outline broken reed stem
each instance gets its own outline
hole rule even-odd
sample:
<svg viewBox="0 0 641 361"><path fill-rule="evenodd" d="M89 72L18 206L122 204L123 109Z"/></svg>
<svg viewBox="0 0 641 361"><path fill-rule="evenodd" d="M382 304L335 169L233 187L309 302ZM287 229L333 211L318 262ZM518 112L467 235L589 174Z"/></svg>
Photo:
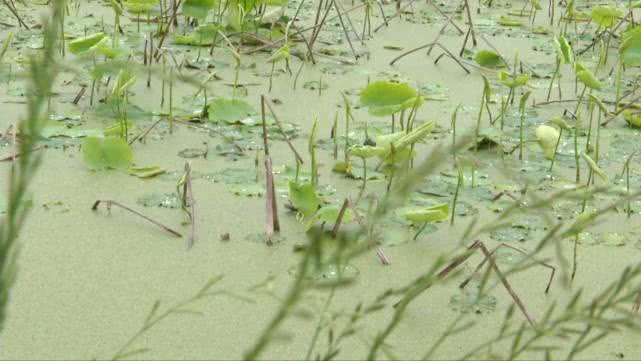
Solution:
<svg viewBox="0 0 641 361"><path fill-rule="evenodd" d="M332 238L336 238L337 235L344 216L345 211L348 206L349 202L347 198L346 198L343 203L338 215L331 234Z"/></svg>
<svg viewBox="0 0 641 361"><path fill-rule="evenodd" d="M119 207L148 221L159 227L165 231L177 237L181 238L182 236L180 233L172 229L149 217L131 208L116 201L112 200L96 200L90 209L96 212L100 204L104 203L108 210L110 210L111 206L115 206Z"/></svg>
<svg viewBox="0 0 641 361"><path fill-rule="evenodd" d="M365 222L363 217L359 213L354 202L347 198L346 197L347 206L351 209L354 214L354 217L356 221L362 229L365 234L370 237L371 233ZM376 254L380 261L384 265L390 265L391 263L389 259L385 254L381 247L380 249L379 243L374 245Z"/></svg>
<svg viewBox="0 0 641 361"><path fill-rule="evenodd" d="M535 323L530 316L522 301L513 289L502 272L495 263L492 255L481 241L477 240L467 248L466 253L456 258L448 265L436 275L437 280L441 280L472 256L473 252L479 249L489 263L491 269L494 270L501 281L504 287L510 295L515 303L519 308L530 325L534 327ZM394 305L394 307L399 307L408 303L411 299L408 301L406 297ZM419 294L431 287L433 283L431 282L426 284L424 288L418 291Z"/></svg>
<svg viewBox="0 0 641 361"><path fill-rule="evenodd" d="M548 282L544 291L545 295L548 293L554 278L556 272L556 268L544 262L537 260L533 258L533 261L542 266L551 269L551 273ZM473 275L480 271L480 270L485 264L488 260L487 256L480 262L470 276L469 276L458 286L463 289L472 279ZM518 248L505 243L501 243L493 249L490 254L493 258L500 247L505 247L511 249L527 256L529 256L528 253Z"/></svg>
<svg viewBox="0 0 641 361"><path fill-rule="evenodd" d="M79 102L84 95L87 87L84 85L82 85L81 88L72 102L72 104L77 105L78 105Z"/></svg>
<svg viewBox="0 0 641 361"><path fill-rule="evenodd" d="M490 266L496 273L500 279L503 285L519 308L527 320L531 327L535 327L535 321L531 317L528 312L525 306L519 297L513 289L507 280L505 276L496 264L492 256L488 250L482 242L480 244L480 249L483 254L488 261Z"/></svg>
<svg viewBox="0 0 641 361"><path fill-rule="evenodd" d="M388 23L393 19L397 17L404 11L409 7L413 5L413 3L417 1L416 0L412 0L405 5L401 7L391 16L387 17L387 19L384 19L384 22L374 29L374 33L378 32L379 30L385 26L388 26Z"/></svg>
<svg viewBox="0 0 641 361"><path fill-rule="evenodd" d="M274 177L273 175L271 158L269 152L269 148L267 135L265 109L266 105L266 100L265 96L261 95L261 106L262 124L264 148L266 180L266 187L265 191L266 197L266 245L273 245L273 235L274 231L279 231L280 227L277 208L277 201L275 193Z"/></svg>
<svg viewBox="0 0 641 361"><path fill-rule="evenodd" d="M17 11L17 9L13 6L12 2L11 4L6 1L8 0L2 0L5 5L18 21L19 25L24 26L26 30L30 30L29 26L25 23Z"/></svg>
<svg viewBox="0 0 641 361"><path fill-rule="evenodd" d="M128 144L131 145L135 142L135 141L140 139L142 141L150 132L155 126L165 119L166 118L162 117L155 122L142 133L131 139Z"/></svg>
<svg viewBox="0 0 641 361"><path fill-rule="evenodd" d="M160 59L161 55L160 51L171 26L170 24L176 22L177 10L180 5L182 2L182 0L179 0L177 5L173 7L172 12L172 14L170 20L167 24L167 28L165 29L161 35L160 39L155 52L154 51L154 56L156 59L157 63Z"/></svg>
<svg viewBox="0 0 641 361"><path fill-rule="evenodd" d="M267 107L273 117L279 131L288 145L290 149L294 154L297 162L304 164L303 160L299 153L296 150L291 141L289 137L284 131L278 117L271 106L269 100L264 96L262 96L263 100L262 101Z"/></svg>
<svg viewBox="0 0 641 361"><path fill-rule="evenodd" d="M334 4L336 7L336 9L340 23L347 41L349 45L351 51L355 59L358 60L358 56L354 48L350 37L348 31L342 18L340 9L335 0L332 0Z"/></svg>
<svg viewBox="0 0 641 361"><path fill-rule="evenodd" d="M468 74L470 74L469 69L448 49L439 42L437 41L426 44L420 46L409 50L401 54L395 58L391 61L390 61L389 65L393 65L399 60L411 54L421 50L429 47L431 52L432 46L438 46L442 50L443 50L445 54L443 54L436 59L434 63L435 65L443 55L446 55L453 60Z"/></svg>
<svg viewBox="0 0 641 361"><path fill-rule="evenodd" d="M185 162L185 174L184 197L188 207L190 208L191 230L191 234L187 242L187 247L189 251L192 247L196 237L196 216L195 201L193 195L192 187L191 164L190 162Z"/></svg>

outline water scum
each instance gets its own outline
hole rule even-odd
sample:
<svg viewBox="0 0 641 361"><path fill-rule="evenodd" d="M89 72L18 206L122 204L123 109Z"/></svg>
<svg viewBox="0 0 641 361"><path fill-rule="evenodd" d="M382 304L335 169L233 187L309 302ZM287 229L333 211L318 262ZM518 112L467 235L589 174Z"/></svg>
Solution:
<svg viewBox="0 0 641 361"><path fill-rule="evenodd" d="M639 359L641 268L638 262L641 170L639 71L641 48L638 2L465 0L432 1L256 0L136 0L28 2L5 0L0 8L0 97L2 104L0 156L8 190L0 199L3 221L0 236L0 357L11 359L94 358L129 359L217 358L276 359L539 359L548 358Z"/></svg>

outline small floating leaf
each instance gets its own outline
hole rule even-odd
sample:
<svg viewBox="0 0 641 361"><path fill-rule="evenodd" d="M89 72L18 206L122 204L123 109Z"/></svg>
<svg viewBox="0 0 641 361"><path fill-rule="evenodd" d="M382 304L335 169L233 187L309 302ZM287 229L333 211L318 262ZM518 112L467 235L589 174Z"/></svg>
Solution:
<svg viewBox="0 0 641 361"><path fill-rule="evenodd" d="M483 67L494 68L504 67L505 65L500 55L493 51L483 49L477 52L475 58L474 58L477 63Z"/></svg>
<svg viewBox="0 0 641 361"><path fill-rule="evenodd" d="M449 207L447 203L442 203L436 205L419 209L415 209L406 211L403 215L406 219L412 222L417 223L426 223L438 221L442 221L448 219L449 213Z"/></svg>
<svg viewBox="0 0 641 361"><path fill-rule="evenodd" d="M106 33L101 32L84 37L76 39L68 43L68 48L71 53L75 55L83 54L95 49L95 47L103 42L107 37Z"/></svg>
<svg viewBox="0 0 641 361"><path fill-rule="evenodd" d="M309 222L308 227L310 227L314 224L320 222L324 222L331 225L335 224L337 220L341 210L342 206L333 204L324 206L318 209ZM344 212L343 217L341 221L342 224L346 224L352 222L354 218L354 214L351 208L346 208Z"/></svg>
<svg viewBox="0 0 641 361"><path fill-rule="evenodd" d="M133 175L140 178L150 178L165 172L164 168L157 166L142 166L144 167L132 166L134 167L129 167L128 171L130 175Z"/></svg>
<svg viewBox="0 0 641 361"><path fill-rule="evenodd" d="M174 209L181 208L182 203L178 196L175 192L161 193L156 192L154 193L150 193L142 196L137 199L137 204L147 207L153 207L170 208Z"/></svg>
<svg viewBox="0 0 641 361"><path fill-rule="evenodd" d="M450 298L449 306L454 310L463 313L468 313L485 314L493 312L496 307L496 297L481 294L478 286L476 287L469 286L463 290L462 294L455 295Z"/></svg>
<svg viewBox="0 0 641 361"><path fill-rule="evenodd" d="M530 78L530 74L518 74L514 76L504 71L499 71L499 80L502 84L507 86L511 88L516 88L524 85L528 82Z"/></svg>
<svg viewBox="0 0 641 361"><path fill-rule="evenodd" d="M498 23L503 26L512 27L520 27L523 25L522 24L519 20L513 19L503 16L502 15L499 19Z"/></svg>
<svg viewBox="0 0 641 361"><path fill-rule="evenodd" d="M303 182L292 180L288 182L289 198L292 204L305 218L310 217L315 214L321 203L320 199L317 195L314 187L311 182Z"/></svg>

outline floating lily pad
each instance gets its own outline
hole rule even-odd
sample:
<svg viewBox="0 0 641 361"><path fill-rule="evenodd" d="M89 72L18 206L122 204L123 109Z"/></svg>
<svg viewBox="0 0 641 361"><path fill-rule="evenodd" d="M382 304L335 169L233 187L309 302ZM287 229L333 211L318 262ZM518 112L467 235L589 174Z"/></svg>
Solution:
<svg viewBox="0 0 641 361"><path fill-rule="evenodd" d="M249 168L227 168L219 172L206 174L203 177L204 179L215 182L221 182L229 184L241 184L250 183L256 180L256 170Z"/></svg>
<svg viewBox="0 0 641 361"><path fill-rule="evenodd" d="M353 280L357 278L360 272L359 269L354 266L347 264L343 265L331 264L324 264L318 265L311 263L306 275L308 279L316 281L340 281ZM289 269L289 275L294 275L298 274L299 268L298 266L294 266Z"/></svg>
<svg viewBox="0 0 641 361"><path fill-rule="evenodd" d="M155 192L141 196L137 200L137 204L147 207L176 208L181 208L181 201L176 193L172 192L165 193Z"/></svg>
<svg viewBox="0 0 641 361"><path fill-rule="evenodd" d="M239 184L234 184L229 188L230 192L236 195L250 197L258 197L263 195L265 191L263 185L255 183L237 183Z"/></svg>
<svg viewBox="0 0 641 361"><path fill-rule="evenodd" d="M217 98L208 105L209 109L209 121L215 123L222 122L233 123L257 113L256 112L253 107L243 100L235 99L231 99Z"/></svg>
<svg viewBox="0 0 641 361"><path fill-rule="evenodd" d="M491 238L500 242L516 242L514 241L523 242L529 238L530 230L519 227L515 227L511 226L509 227L503 227L493 230L490 234Z"/></svg>
<svg viewBox="0 0 641 361"><path fill-rule="evenodd" d="M315 81L309 81L303 84L303 88L305 89L312 90L325 90L329 88L329 86L326 82L322 82L314 80Z"/></svg>
<svg viewBox="0 0 641 361"><path fill-rule="evenodd" d="M463 290L462 294L455 295L450 298L449 307L455 311L466 313L487 314L492 312L495 310L497 301L495 297L481 294L478 286L476 287L470 285Z"/></svg>
<svg viewBox="0 0 641 361"><path fill-rule="evenodd" d="M131 164L132 154L131 148L125 140L115 137L109 137L102 140L95 137L89 137L84 140L82 148L83 152L83 158L87 167L92 170L100 170L109 168L114 169L125 169Z"/></svg>

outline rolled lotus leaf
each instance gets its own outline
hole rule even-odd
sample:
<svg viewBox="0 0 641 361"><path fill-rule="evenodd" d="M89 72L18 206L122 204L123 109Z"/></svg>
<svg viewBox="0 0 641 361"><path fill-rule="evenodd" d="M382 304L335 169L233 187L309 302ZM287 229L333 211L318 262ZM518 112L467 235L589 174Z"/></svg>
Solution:
<svg viewBox="0 0 641 361"><path fill-rule="evenodd" d="M548 159L553 159L555 154L555 148L560 136L560 132L556 128L549 126L545 125L541 125L535 130L537 140L543 152Z"/></svg>

